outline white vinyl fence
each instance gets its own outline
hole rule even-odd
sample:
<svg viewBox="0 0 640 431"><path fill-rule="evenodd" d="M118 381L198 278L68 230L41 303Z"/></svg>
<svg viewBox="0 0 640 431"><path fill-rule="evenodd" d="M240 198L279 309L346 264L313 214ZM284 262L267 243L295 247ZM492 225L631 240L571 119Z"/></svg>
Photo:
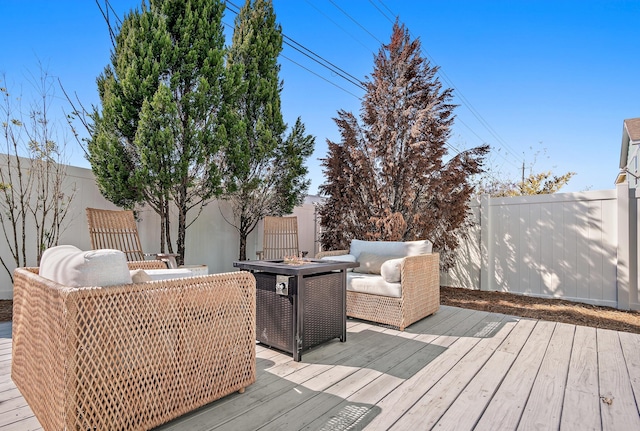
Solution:
<svg viewBox="0 0 640 431"><path fill-rule="evenodd" d="M502 291L534 296L560 298L624 309L640 310L638 262L638 195L624 183L613 190L508 198L485 198L472 205L473 227L459 248L457 265L447 273L441 274L441 285L495 291ZM202 214L186 232L186 264L207 264L210 273L233 271L233 261L238 259L239 237L236 230L223 219L232 216L226 202L213 202L206 206ZM77 189L66 228L61 237L60 244L72 244L82 249L91 249L85 213L85 207L118 209L100 195L91 170L68 166L66 188ZM292 211L298 217L300 249L312 256L320 250L318 239L320 231L316 209L319 197L308 197L303 205ZM144 208L140 213L139 229L143 248L148 252L159 251L159 219L152 210ZM252 260L262 245L262 224L248 238L247 257ZM12 298L12 285L8 274L0 270L0 299ZM5 239L0 241L0 255L11 260Z"/></svg>
<svg viewBox="0 0 640 431"><path fill-rule="evenodd" d="M617 189L613 190L506 198L483 198L471 208L475 224L459 251L457 267L441 276L441 285L493 291L502 291L534 296L559 298L625 309L640 309L638 298L637 211L638 199L634 190L620 184Z"/></svg>

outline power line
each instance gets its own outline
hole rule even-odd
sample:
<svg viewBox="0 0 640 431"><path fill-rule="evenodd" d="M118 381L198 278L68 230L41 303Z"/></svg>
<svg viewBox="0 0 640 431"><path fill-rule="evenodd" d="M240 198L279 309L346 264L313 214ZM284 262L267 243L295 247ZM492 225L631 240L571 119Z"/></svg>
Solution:
<svg viewBox="0 0 640 431"><path fill-rule="evenodd" d="M342 74L337 74L346 80L357 86L362 90L366 90L362 82L357 78L351 74L345 71L341 68L337 66L305 47L294 40L283 34L283 36L286 40L285 39L285 44L295 49L313 60L326 67L324 64L297 48L287 41L288 40L290 41L324 62L329 65L336 70L337 70L349 76L347 77Z"/></svg>
<svg viewBox="0 0 640 431"><path fill-rule="evenodd" d="M382 0L378 0L378 1L392 16L396 16L394 12L388 7L386 5Z"/></svg>
<svg viewBox="0 0 640 431"><path fill-rule="evenodd" d="M360 79L342 69L320 55L291 38L282 32L283 37L283 41L286 45L299 52L343 79L362 90L365 90L364 85ZM232 2L227 0L225 3L232 6L229 10L236 15L240 12L240 7ZM324 80L331 83L338 88L360 99L361 98L357 96L325 78L321 78ZM288 58L286 59L308 71L311 70ZM318 73L312 73L317 76L321 77Z"/></svg>
<svg viewBox="0 0 640 431"><path fill-rule="evenodd" d="M456 90L456 94L471 113L490 134L496 139L497 143L501 146L517 160L520 158L506 142L484 118L458 88L437 63L434 58L430 55L426 49L423 50L426 56L434 65L438 67L438 73L447 84L449 86ZM482 141L482 140L476 132L458 118L458 120L466 126L475 135ZM382 16L388 19L387 15L385 14L369 0ZM381 0L377 0L392 14L395 15ZM502 155L501 155L506 161L517 167L514 163L508 160Z"/></svg>
<svg viewBox="0 0 640 431"><path fill-rule="evenodd" d="M357 42L363 47L367 50L373 52L359 39L347 31L330 17L321 10L308 0L305 0L307 4L308 4L321 14L329 21L332 23Z"/></svg>
<svg viewBox="0 0 640 431"><path fill-rule="evenodd" d="M329 0L329 2L346 16L363 30L367 33L373 38L381 45L385 44L381 41L373 34L369 31L362 25L336 4L333 0Z"/></svg>
<svg viewBox="0 0 640 431"><path fill-rule="evenodd" d="M374 0L369 0L369 2L373 7L379 11L381 15L382 15L392 24L395 22L385 14L373 1Z"/></svg>
<svg viewBox="0 0 640 431"><path fill-rule="evenodd" d="M351 95L360 100L361 100L361 97L354 94L333 82L322 76L291 59L282 54L281 55L281 56L296 65L309 72L332 85L345 92Z"/></svg>

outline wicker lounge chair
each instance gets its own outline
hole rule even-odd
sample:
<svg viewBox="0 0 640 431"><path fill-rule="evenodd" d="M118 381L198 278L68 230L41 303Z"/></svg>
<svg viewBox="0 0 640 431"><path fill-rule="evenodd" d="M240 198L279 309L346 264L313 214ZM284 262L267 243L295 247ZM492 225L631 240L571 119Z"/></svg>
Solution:
<svg viewBox="0 0 640 431"><path fill-rule="evenodd" d="M286 256L300 256L298 230L297 216L291 216L287 217L264 217L263 251L256 251L259 260L281 259ZM301 256L304 256L309 252L303 251Z"/></svg>
<svg viewBox="0 0 640 431"><path fill-rule="evenodd" d="M152 254L143 252L135 218L133 212L129 210L107 210L92 208L86 208L87 218L91 242L93 250L102 249L116 249L124 252L128 261L142 262L148 257L153 257L166 263L160 267L178 268L175 258L177 254L161 253L156 253ZM150 269L143 264L136 264L135 268Z"/></svg>
<svg viewBox="0 0 640 431"><path fill-rule="evenodd" d="M439 268L439 253L430 253L404 257L400 267L401 297L395 297L354 291L350 290L350 284L348 275L346 311L346 316L393 326L401 330L415 322L438 311L440 303ZM337 250L318 253L315 257L329 259L333 256L340 256L349 254L350 250Z"/></svg>
<svg viewBox="0 0 640 431"><path fill-rule="evenodd" d="M240 272L104 287L67 287L41 277L37 268L17 268L14 273L14 294L12 378L45 430L147 430L236 391L241 391L255 381L255 280L250 273Z"/></svg>

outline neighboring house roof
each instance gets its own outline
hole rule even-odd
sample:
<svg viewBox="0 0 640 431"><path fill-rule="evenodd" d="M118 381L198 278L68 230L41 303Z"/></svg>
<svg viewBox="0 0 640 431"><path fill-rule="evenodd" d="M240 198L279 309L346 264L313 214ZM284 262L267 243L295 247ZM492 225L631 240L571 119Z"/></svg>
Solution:
<svg viewBox="0 0 640 431"><path fill-rule="evenodd" d="M626 168L628 163L629 146L633 144L640 144L640 118L633 118L624 120L623 125L623 130L622 145L620 157L620 169Z"/></svg>

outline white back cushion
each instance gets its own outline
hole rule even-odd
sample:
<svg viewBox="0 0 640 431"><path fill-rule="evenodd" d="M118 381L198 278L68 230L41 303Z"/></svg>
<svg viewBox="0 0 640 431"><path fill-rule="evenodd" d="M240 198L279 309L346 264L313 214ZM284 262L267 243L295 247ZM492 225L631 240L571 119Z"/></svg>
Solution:
<svg viewBox="0 0 640 431"><path fill-rule="evenodd" d="M42 277L55 281L64 286L75 287L106 286L128 284L132 282L125 254L119 250L107 249L83 251L72 245L62 245L46 249L42 256L39 271Z"/></svg>
<svg viewBox="0 0 640 431"><path fill-rule="evenodd" d="M432 252L432 244L429 240L409 241L405 242L397 241L364 241L355 239L351 241L350 248L350 254L358 258L360 253L365 252L380 255L403 256L411 256L430 253Z"/></svg>

